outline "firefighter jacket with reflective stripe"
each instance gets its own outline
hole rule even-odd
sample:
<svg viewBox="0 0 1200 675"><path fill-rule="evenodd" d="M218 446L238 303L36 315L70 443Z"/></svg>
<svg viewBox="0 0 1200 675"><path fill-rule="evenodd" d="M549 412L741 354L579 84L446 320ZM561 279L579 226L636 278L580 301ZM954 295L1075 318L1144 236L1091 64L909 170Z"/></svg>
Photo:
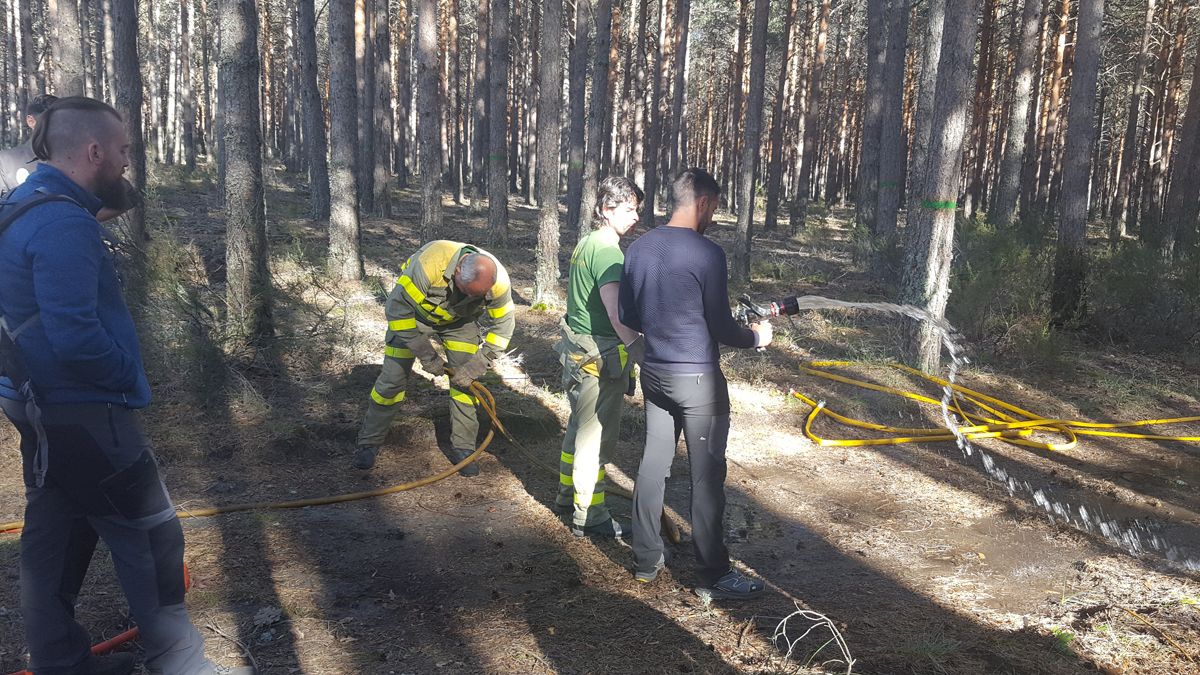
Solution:
<svg viewBox="0 0 1200 675"><path fill-rule="evenodd" d="M480 332L480 344L483 354L490 360L508 348L515 326L510 279L504 266L491 254L477 247L447 240L435 240L424 245L403 264L392 298L399 297L400 301L388 302L387 313L389 328L404 345L418 336L417 321L436 330L454 328L468 322L477 322ZM473 298L462 293L455 287L452 276L461 258L470 253L479 253L491 257L496 263L497 279L489 291L483 298Z"/></svg>

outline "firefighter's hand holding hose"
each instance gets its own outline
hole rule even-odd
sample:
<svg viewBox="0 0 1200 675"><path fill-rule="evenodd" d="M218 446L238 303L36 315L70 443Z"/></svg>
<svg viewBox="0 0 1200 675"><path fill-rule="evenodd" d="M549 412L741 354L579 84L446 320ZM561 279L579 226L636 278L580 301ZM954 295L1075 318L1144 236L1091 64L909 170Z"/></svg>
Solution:
<svg viewBox="0 0 1200 675"><path fill-rule="evenodd" d="M430 341L427 337L422 336L408 343L408 347L414 357L420 361L423 369L432 376L437 377L444 374L445 362L437 353L434 349Z"/></svg>
<svg viewBox="0 0 1200 675"><path fill-rule="evenodd" d="M473 383L481 377L489 370L490 363L481 351L475 355L466 363L454 370L450 378L451 384L456 387L462 390L469 389Z"/></svg>

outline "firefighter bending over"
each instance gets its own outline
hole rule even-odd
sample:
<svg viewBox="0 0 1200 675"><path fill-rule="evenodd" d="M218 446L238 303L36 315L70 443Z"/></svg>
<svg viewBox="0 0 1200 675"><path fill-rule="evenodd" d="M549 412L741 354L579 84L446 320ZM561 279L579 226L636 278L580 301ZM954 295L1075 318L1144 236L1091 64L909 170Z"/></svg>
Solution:
<svg viewBox="0 0 1200 675"><path fill-rule="evenodd" d="M473 245L437 239L424 245L405 262L386 303L387 332L383 367L372 389L353 460L354 468L370 470L396 413L396 406L405 399L406 384L416 358L425 372L436 377L442 375L446 366L454 372L450 379L451 446L445 454L455 464L473 453L478 433L475 398L470 392L471 384L487 372L495 358L508 347L515 325L509 275L501 263L491 254ZM462 476L476 476L480 469L472 463L459 471ZM434 349L431 339L440 341L447 357L445 361Z"/></svg>

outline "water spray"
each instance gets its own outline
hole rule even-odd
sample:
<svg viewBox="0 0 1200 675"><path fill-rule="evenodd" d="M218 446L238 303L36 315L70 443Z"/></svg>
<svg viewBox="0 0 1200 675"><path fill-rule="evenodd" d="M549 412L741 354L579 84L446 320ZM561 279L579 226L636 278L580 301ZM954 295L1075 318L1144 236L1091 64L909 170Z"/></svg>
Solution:
<svg viewBox="0 0 1200 675"><path fill-rule="evenodd" d="M952 434L960 451L967 460L977 458L986 475L1005 486L1011 497L1022 493L1047 514L1052 522L1065 522L1082 531L1098 536L1134 555L1157 551L1173 562L1190 571L1200 571L1200 559L1187 556L1157 533L1161 527L1135 519L1128 526L1105 514L1102 508L1084 504L1074 505L1058 497L1047 487L1037 487L1024 480L1019 480L987 452L971 444L954 412L956 381L959 370L970 363L963 346L964 338L943 317L935 316L919 306L886 303L850 302L811 295L792 297L760 304L743 294L734 313L739 322L747 324L777 316L791 316L805 310L827 309L850 310L865 310L904 316L924 322L931 326L950 357L946 379L942 381L941 414L943 424ZM824 407L823 401L816 406Z"/></svg>

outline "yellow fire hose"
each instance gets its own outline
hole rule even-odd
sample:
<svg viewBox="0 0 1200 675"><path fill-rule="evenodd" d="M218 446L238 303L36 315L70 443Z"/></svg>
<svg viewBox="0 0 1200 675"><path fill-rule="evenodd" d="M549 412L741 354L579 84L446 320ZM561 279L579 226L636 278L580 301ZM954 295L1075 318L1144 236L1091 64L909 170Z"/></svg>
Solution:
<svg viewBox="0 0 1200 675"><path fill-rule="evenodd" d="M958 427L958 431L967 439L996 438L1008 443L1041 450L1060 451L1074 448L1078 443L1078 436L1100 436L1160 441L1200 442L1200 436L1177 436L1126 432L1111 430L1154 425L1163 426L1199 422L1200 416L1143 420L1128 422L1102 423L1065 419L1047 418L996 398L900 364L892 364L891 367L943 387L949 386L953 393L950 404L956 413L973 424ZM882 425L851 418L828 409L824 404L796 391L789 394L812 407L805 420L804 435L821 447L841 447L895 445L907 443L955 440L955 434L943 427L911 428ZM941 408L941 400L917 393L876 384L834 373L827 369L856 365L848 361L812 361L801 367L801 371L808 375L913 400L925 405ZM825 415L846 426L893 435L878 438L858 439L834 439L818 436L812 429L819 415ZM1063 436L1064 442L1053 442L1029 440L1033 432L1044 432Z"/></svg>
<svg viewBox="0 0 1200 675"><path fill-rule="evenodd" d="M278 502L259 502L194 509L180 508L178 518L197 518L244 511L292 509L354 501L407 491L434 483L455 474L459 470L478 459L491 443L497 429L511 443L523 452L529 454L506 429L497 416L495 400L490 391L478 381L470 387L481 407L490 419L492 427L473 453L453 466L423 478L393 486L339 495ZM679 529L663 513L663 531L673 543L680 543ZM0 523L0 534L20 532L24 525L24 520ZM626 498L633 498L628 492L614 485L609 491Z"/></svg>

